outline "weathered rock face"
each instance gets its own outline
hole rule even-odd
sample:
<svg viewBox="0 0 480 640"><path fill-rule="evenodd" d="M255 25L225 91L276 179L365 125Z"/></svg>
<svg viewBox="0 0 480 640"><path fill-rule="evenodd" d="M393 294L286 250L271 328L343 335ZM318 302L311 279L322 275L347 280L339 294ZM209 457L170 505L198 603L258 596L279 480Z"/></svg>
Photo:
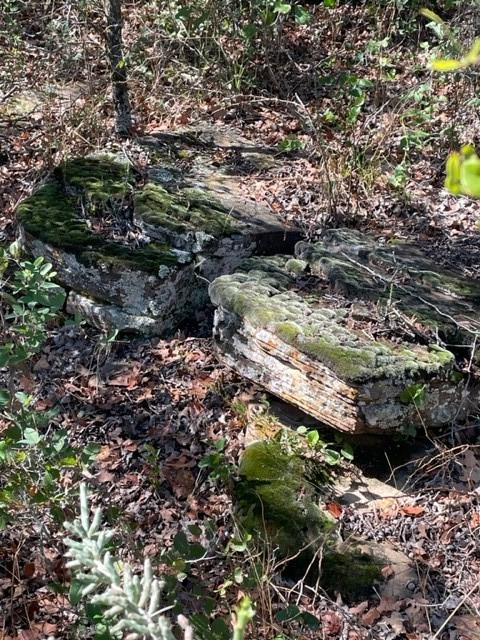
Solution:
<svg viewBox="0 0 480 640"><path fill-rule="evenodd" d="M67 305L69 311L78 311L97 326L138 331L145 334L163 334L171 332L183 321L208 302L207 283L220 274L234 270L243 259L254 254L292 249L299 233L286 229L261 206L251 202L238 191L238 178L214 167L212 156L216 149L214 143L201 152L189 138L167 136L167 141L157 140L159 164L151 167L146 178L135 175L128 164L108 156L76 159L66 162L56 169L50 181L19 206L18 215L21 236L28 251L35 256L43 256L54 265L59 282L71 291ZM195 158L190 167L180 171L177 165L184 152Z"/></svg>
<svg viewBox="0 0 480 640"><path fill-rule="evenodd" d="M297 454L288 451L278 442L271 440L253 443L245 449L241 461L239 472L242 479L237 488L238 500L243 512L243 524L249 529L263 532L271 542L279 547L283 556L293 555L300 549L311 544L317 548L322 544L334 544L338 538L335 533L336 523L327 511L322 510L319 504L317 487L319 478L307 477L307 461Z"/></svg>
<svg viewBox="0 0 480 640"><path fill-rule="evenodd" d="M331 593L341 593L345 599L367 596L375 584L382 581L381 569L388 563L380 549L367 554L355 544L345 545L341 539L337 522L322 505L328 492L329 474L319 460L304 457L295 442L295 434L286 435L286 443L279 440L266 440L255 442L245 449L241 461L236 493L239 521L243 527L268 545L270 555L284 560L286 571L297 578L303 578L315 584L321 574L321 585Z"/></svg>
<svg viewBox="0 0 480 640"><path fill-rule="evenodd" d="M297 243L295 257L281 256L248 259L236 273L220 277L210 285L210 296L216 307L214 334L221 353L226 362L244 376L262 385L269 391L329 425L345 431L385 431L422 424L439 425L465 414L478 400L478 385L457 372L455 356L445 344L474 345L478 323L479 286L464 279L458 274L441 270L415 248L407 246L391 247L377 245L372 239L355 232L342 230L331 232L320 244Z"/></svg>

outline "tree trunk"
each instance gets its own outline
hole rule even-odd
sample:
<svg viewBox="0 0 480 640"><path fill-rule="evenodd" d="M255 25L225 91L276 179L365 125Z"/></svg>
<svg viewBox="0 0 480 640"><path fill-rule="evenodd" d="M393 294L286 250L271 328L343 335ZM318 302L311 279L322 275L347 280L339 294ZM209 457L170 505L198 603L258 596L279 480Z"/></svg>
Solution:
<svg viewBox="0 0 480 640"><path fill-rule="evenodd" d="M106 46L107 58L110 66L112 86L112 94L115 112L115 128L118 134L124 137L129 137L132 128L131 109L128 93L127 78L127 72L122 49L122 0L106 0L107 27L106 30Z"/></svg>

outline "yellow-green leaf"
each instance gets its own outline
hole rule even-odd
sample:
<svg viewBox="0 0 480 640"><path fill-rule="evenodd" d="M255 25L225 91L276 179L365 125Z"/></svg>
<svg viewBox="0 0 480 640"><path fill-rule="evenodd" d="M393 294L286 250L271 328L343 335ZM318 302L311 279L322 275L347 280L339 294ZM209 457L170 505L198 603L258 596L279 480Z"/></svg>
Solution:
<svg viewBox="0 0 480 640"><path fill-rule="evenodd" d="M464 160L461 164L461 189L464 194L477 198L480 198L480 158L475 154Z"/></svg>
<svg viewBox="0 0 480 640"><path fill-rule="evenodd" d="M480 38L477 38L474 42L471 48L467 54L464 59L465 59L466 63L470 65L479 63L480 53Z"/></svg>
<svg viewBox="0 0 480 640"><path fill-rule="evenodd" d="M431 68L436 71L447 72L454 71L463 68L465 65L465 63L459 60L451 59L438 59L431 62Z"/></svg>
<svg viewBox="0 0 480 640"><path fill-rule="evenodd" d="M452 152L449 156L447 160L446 167L446 171L445 188L453 194L457 194L461 193L460 180L461 155L457 152Z"/></svg>
<svg viewBox="0 0 480 640"><path fill-rule="evenodd" d="M422 8L419 12L420 14L439 25L443 25L445 24L442 18L437 14L433 11L427 8Z"/></svg>

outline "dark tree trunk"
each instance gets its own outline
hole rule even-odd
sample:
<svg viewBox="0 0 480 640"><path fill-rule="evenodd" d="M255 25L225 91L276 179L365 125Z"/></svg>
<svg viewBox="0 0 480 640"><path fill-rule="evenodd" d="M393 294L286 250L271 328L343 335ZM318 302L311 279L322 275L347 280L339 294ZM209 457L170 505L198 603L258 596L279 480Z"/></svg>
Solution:
<svg viewBox="0 0 480 640"><path fill-rule="evenodd" d="M128 93L127 78L127 72L122 49L122 0L106 0L107 27L106 30L106 42L107 56L111 72L112 90L112 94L116 118L115 123L115 127L118 134L125 137L129 136L132 128L131 109Z"/></svg>

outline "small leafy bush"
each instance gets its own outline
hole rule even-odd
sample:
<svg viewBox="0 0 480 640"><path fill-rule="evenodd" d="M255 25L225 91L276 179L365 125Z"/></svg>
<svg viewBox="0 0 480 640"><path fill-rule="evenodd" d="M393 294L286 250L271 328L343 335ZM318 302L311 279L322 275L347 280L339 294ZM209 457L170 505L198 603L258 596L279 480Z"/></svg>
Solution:
<svg viewBox="0 0 480 640"><path fill-rule="evenodd" d="M0 370L7 386L0 389L0 528L5 527L14 517L19 508L28 505L49 504L51 515L61 524L63 519L62 505L65 497L60 481L62 470L76 468L80 470L85 464L89 464L96 453L96 446L86 447L79 451L70 446L67 431L52 427L55 411L35 411L34 406L34 396L21 390L19 386L19 375L29 376L32 359L40 350L46 339L48 325L56 319L65 299L65 292L52 281L55 275L52 266L39 257L33 261L21 259L18 247L15 243L6 249L0 249L0 297L2 309L2 328L3 340L0 346Z"/></svg>
<svg viewBox="0 0 480 640"><path fill-rule="evenodd" d="M39 257L32 262L18 259L18 247L15 243L6 250L0 248L0 293L2 305L6 311L3 318L3 331L4 341L0 346L0 368L17 368L38 352L45 341L47 324L56 317L65 300L65 291L52 281L55 276L52 266ZM11 269L13 273L10 278L6 276Z"/></svg>
<svg viewBox="0 0 480 640"><path fill-rule="evenodd" d="M353 451L350 445L343 443L340 435L337 443L337 447L335 449L333 444L323 440L317 430L310 430L303 426L297 428L297 433L305 438L307 445L319 453L327 465L336 466L343 460L349 461L353 460Z"/></svg>

